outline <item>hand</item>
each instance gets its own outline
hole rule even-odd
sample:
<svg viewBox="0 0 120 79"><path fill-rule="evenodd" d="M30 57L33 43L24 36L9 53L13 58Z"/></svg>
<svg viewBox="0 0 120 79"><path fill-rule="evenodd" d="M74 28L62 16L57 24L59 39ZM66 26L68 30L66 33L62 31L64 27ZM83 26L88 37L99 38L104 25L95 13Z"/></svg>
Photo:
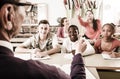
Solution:
<svg viewBox="0 0 120 79"><path fill-rule="evenodd" d="M77 8L75 10L75 15L78 15L76 16L80 15L80 10L81 9Z"/></svg>
<svg viewBox="0 0 120 79"><path fill-rule="evenodd" d="M36 52L35 55L35 57L39 57L42 58L46 56L48 54L45 52Z"/></svg>
<svg viewBox="0 0 120 79"><path fill-rule="evenodd" d="M75 54L79 53L83 53L85 50L87 46L87 45L83 39L81 40L79 40L76 45L76 52L75 50L76 53Z"/></svg>
<svg viewBox="0 0 120 79"><path fill-rule="evenodd" d="M115 58L120 57L120 53L113 52L110 54L111 58Z"/></svg>

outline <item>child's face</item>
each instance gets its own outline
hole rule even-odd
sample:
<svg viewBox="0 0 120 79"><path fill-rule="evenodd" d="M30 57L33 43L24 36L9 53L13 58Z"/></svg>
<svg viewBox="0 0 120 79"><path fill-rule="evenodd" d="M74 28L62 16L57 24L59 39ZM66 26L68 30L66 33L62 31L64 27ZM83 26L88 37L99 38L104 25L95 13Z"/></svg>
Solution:
<svg viewBox="0 0 120 79"><path fill-rule="evenodd" d="M106 25L102 28L102 33L103 37L111 37L113 34L114 33L112 28L110 27L112 26Z"/></svg>
<svg viewBox="0 0 120 79"><path fill-rule="evenodd" d="M41 36L47 36L47 35L49 32L49 25L47 24L40 24L39 27L39 32Z"/></svg>
<svg viewBox="0 0 120 79"><path fill-rule="evenodd" d="M76 28L72 27L71 26L68 32L69 36L71 41L74 42L78 40L78 30Z"/></svg>
<svg viewBox="0 0 120 79"><path fill-rule="evenodd" d="M89 22L93 21L94 14L93 16L92 12L88 11L86 13L86 18L88 22L91 21Z"/></svg>
<svg viewBox="0 0 120 79"><path fill-rule="evenodd" d="M63 25L65 26L69 26L69 20L68 19L64 19Z"/></svg>

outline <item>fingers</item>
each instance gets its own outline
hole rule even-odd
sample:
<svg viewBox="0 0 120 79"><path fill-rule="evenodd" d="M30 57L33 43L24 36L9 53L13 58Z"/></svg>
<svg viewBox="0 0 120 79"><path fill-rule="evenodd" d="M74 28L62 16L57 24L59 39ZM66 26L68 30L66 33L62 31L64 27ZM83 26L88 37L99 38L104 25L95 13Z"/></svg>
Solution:
<svg viewBox="0 0 120 79"><path fill-rule="evenodd" d="M86 42L84 42L86 41L82 39L78 41L76 47L76 53L83 53L85 50L87 46Z"/></svg>

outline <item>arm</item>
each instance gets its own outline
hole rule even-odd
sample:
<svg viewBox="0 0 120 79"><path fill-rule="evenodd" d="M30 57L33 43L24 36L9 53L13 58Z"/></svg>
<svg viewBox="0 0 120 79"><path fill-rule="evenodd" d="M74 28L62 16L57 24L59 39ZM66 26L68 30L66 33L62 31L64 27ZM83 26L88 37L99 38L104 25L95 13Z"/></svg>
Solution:
<svg viewBox="0 0 120 79"><path fill-rule="evenodd" d="M102 53L101 46L101 40L99 39L95 42L94 46L95 52L96 53L98 54L99 52L99 54Z"/></svg>
<svg viewBox="0 0 120 79"><path fill-rule="evenodd" d="M27 75L29 75L34 79L70 79L70 76L63 71L61 69L51 65L45 64L39 61L30 60L26 61L27 65L26 64L27 68L25 68L29 70L26 72L31 73Z"/></svg>
<svg viewBox="0 0 120 79"><path fill-rule="evenodd" d="M39 52L35 55L38 55L40 57L53 54L59 52L60 52L60 45L58 44L58 40L56 35L53 34L51 38L53 39L50 39L50 42L52 42L52 46L53 48L48 49L50 50L47 49L41 52ZM49 46L48 44L46 47Z"/></svg>
<svg viewBox="0 0 120 79"><path fill-rule="evenodd" d="M26 41L21 44L17 47L16 46L15 52L31 52L32 49L28 49L31 47L31 42L35 40L32 40L33 37L30 38Z"/></svg>
<svg viewBox="0 0 120 79"><path fill-rule="evenodd" d="M84 64L82 57L80 53L83 53L85 51L86 47L86 42L85 44L84 40L79 40L76 47L76 53L75 54L77 55L75 55L71 64L71 74L70 72L71 79L86 79L86 76Z"/></svg>
<svg viewBox="0 0 120 79"><path fill-rule="evenodd" d="M70 73L71 79L86 79L86 75L85 71L84 64L81 54L78 54L74 56L73 60L71 66L72 64L71 69L71 75Z"/></svg>
<svg viewBox="0 0 120 79"><path fill-rule="evenodd" d="M86 26L88 23L82 20L81 16L78 15L78 19L80 24L85 27L86 27Z"/></svg>

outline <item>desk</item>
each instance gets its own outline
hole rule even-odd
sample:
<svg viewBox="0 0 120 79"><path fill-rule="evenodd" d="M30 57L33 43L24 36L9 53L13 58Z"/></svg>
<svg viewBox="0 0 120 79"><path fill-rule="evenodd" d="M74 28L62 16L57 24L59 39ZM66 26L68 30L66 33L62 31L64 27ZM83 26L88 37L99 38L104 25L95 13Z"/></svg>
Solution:
<svg viewBox="0 0 120 79"><path fill-rule="evenodd" d="M27 40L29 38L13 38L9 41L12 43L21 43Z"/></svg>
<svg viewBox="0 0 120 79"><path fill-rule="evenodd" d="M52 55L51 54L50 59L42 60L43 59L37 60L47 64L52 65L57 65L65 67L64 69L65 73L67 68L68 71L66 72L70 71L70 65L72 61L72 58L68 58L64 56L67 54L63 54L57 53ZM95 68L86 68L90 71L87 71L90 73L87 73L87 78L86 79L99 79L97 72ZM24 53L26 54L21 53L23 54L19 53L15 53L15 57L16 56L23 59L27 60L30 59L31 55L30 57L30 53ZM21 56L18 55L22 54L21 55ZM93 77L94 74L94 78ZM92 74L91 75L91 73L92 73ZM97 78L95 78L95 77L96 77Z"/></svg>
<svg viewBox="0 0 120 79"><path fill-rule="evenodd" d="M16 34L18 35L14 38L28 38L32 36L34 34L26 33L24 34Z"/></svg>
<svg viewBox="0 0 120 79"><path fill-rule="evenodd" d="M113 70L120 69L120 60L107 60L103 59L102 55L100 54L95 54L93 55L92 55L84 57L84 60L86 67L90 67L100 69L108 69Z"/></svg>

